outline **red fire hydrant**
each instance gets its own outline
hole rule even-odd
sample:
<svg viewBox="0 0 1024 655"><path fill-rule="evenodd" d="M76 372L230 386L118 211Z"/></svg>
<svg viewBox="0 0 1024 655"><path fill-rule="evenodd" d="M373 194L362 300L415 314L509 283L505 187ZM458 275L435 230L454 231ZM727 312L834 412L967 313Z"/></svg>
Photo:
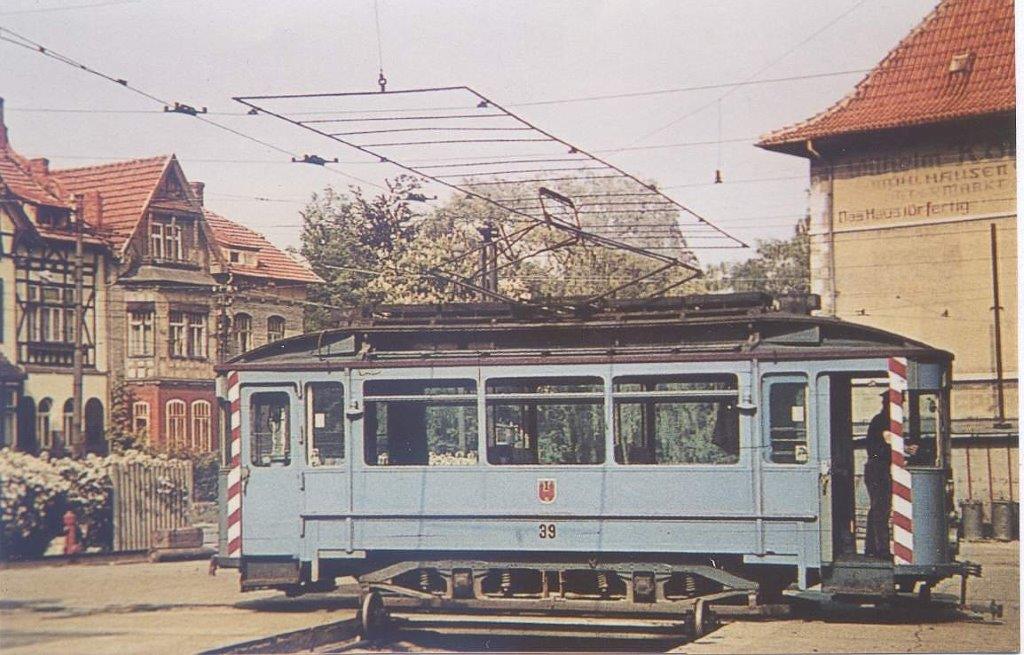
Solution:
<svg viewBox="0 0 1024 655"><path fill-rule="evenodd" d="M79 541L80 536L77 518L73 512L68 509L63 516L63 523L65 536L64 555L74 555L78 553L82 550L82 545Z"/></svg>

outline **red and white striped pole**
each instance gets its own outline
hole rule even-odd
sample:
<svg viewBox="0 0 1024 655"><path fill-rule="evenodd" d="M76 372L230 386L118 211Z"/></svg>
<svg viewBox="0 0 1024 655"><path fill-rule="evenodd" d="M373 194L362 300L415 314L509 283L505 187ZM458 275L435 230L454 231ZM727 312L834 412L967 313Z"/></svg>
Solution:
<svg viewBox="0 0 1024 655"><path fill-rule="evenodd" d="M228 475L227 504L227 558L233 558L240 557L242 544L241 535L242 521L241 506L242 499L241 442L241 410L239 381L237 372L231 372L228 376L227 398L230 404L230 469Z"/></svg>
<svg viewBox="0 0 1024 655"><path fill-rule="evenodd" d="M911 475L907 467L903 434L904 407L903 400L907 387L907 358L892 357L888 361L889 387L889 408L891 440L891 456L892 502L891 515L893 527L891 549L895 564L913 564L913 515Z"/></svg>

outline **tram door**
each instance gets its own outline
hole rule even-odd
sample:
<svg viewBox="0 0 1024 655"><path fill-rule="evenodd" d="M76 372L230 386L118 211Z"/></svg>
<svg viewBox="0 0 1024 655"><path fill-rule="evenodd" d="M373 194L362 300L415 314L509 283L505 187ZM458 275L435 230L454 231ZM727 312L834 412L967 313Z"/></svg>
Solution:
<svg viewBox="0 0 1024 655"><path fill-rule="evenodd" d="M275 386L243 386L241 390L242 420L242 551L244 555L277 555L296 552L298 535L299 504L299 436L303 423L300 403L293 385Z"/></svg>
<svg viewBox="0 0 1024 655"><path fill-rule="evenodd" d="M885 373L851 373L827 375L829 408L827 415L830 459L827 485L823 485L823 511L831 511L831 560L836 561L864 552L863 543L869 506L869 498L863 480L863 471L866 457L865 440L868 424L881 407L879 396L888 389Z"/></svg>

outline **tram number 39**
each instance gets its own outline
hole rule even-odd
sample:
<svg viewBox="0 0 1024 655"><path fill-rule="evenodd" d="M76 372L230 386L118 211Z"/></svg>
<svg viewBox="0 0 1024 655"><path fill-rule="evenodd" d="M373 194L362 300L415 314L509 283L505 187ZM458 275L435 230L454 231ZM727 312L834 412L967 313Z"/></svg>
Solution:
<svg viewBox="0 0 1024 655"><path fill-rule="evenodd" d="M539 538L544 539L552 539L556 538L556 524L552 523L541 523L539 526Z"/></svg>

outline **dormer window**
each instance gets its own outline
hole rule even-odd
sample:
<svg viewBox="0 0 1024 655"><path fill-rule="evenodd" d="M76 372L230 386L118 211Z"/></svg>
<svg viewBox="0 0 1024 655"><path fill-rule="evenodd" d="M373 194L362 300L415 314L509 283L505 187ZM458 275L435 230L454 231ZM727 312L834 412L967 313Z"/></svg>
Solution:
<svg viewBox="0 0 1024 655"><path fill-rule="evenodd" d="M243 259L243 252L236 250L229 250L228 252L229 262L235 264L242 263Z"/></svg>
<svg viewBox="0 0 1024 655"><path fill-rule="evenodd" d="M949 72L952 74L961 74L965 75L971 72L973 66L974 56L974 52L965 52L954 55L951 59L949 67Z"/></svg>
<svg viewBox="0 0 1024 655"><path fill-rule="evenodd" d="M253 267L256 267L256 253L251 251L238 248L228 248L224 250L229 264Z"/></svg>
<svg viewBox="0 0 1024 655"><path fill-rule="evenodd" d="M154 259L169 261L182 261L186 259L183 245L181 225L172 219L152 219L150 226L150 256Z"/></svg>

